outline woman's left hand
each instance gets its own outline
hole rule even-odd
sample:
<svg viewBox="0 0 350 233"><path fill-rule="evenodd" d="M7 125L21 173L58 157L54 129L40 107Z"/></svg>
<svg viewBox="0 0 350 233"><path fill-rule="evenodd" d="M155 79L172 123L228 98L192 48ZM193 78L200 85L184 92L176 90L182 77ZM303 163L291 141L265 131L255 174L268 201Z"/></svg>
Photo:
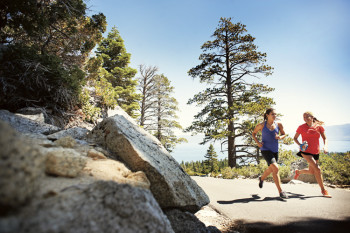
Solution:
<svg viewBox="0 0 350 233"><path fill-rule="evenodd" d="M323 149L324 153L327 154L328 152L328 147L326 145Z"/></svg>
<svg viewBox="0 0 350 233"><path fill-rule="evenodd" d="M275 135L275 139L280 140L281 138L276 132Z"/></svg>

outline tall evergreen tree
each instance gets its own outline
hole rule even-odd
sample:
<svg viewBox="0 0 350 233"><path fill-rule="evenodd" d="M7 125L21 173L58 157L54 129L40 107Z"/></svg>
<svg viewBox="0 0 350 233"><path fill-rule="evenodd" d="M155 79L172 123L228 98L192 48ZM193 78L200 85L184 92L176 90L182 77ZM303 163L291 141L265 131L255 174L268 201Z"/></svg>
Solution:
<svg viewBox="0 0 350 233"><path fill-rule="evenodd" d="M140 100L140 95L136 93L137 81L134 77L137 71L136 69L129 67L131 53L127 53L124 44L124 42L119 33L116 27L113 27L111 31L106 38L102 40L97 49L97 57L101 57L103 61L102 66L107 73L109 74L105 76L107 79L116 89L118 97L117 102L119 106L125 110L128 114L134 118L138 116L137 109L138 111L139 107L138 101Z"/></svg>
<svg viewBox="0 0 350 233"><path fill-rule="evenodd" d="M205 106L195 117L195 121L185 130L204 133L205 137L202 144L212 140L219 140L222 144L227 146L228 160L230 167L235 167L239 149L237 143L237 139L247 134L245 129L246 119L255 112L260 105L257 103L264 103L263 108L273 104L273 99L262 96L274 90L264 85L254 83L251 77L269 76L272 72L272 67L265 64L266 53L257 52L257 47L254 43L255 38L246 33L246 26L240 23L235 24L231 22L231 18L221 18L218 26L213 35L214 39L203 44L202 47L203 52L200 56L201 64L189 70L189 75L195 78L199 78L201 82L212 86L194 96L188 103L190 104L195 103L199 106Z"/></svg>
<svg viewBox="0 0 350 233"><path fill-rule="evenodd" d="M101 57L91 57L88 62L85 68L87 73L87 78L88 82L86 86L84 86L84 90L81 96L81 107L85 116L87 121L95 122L100 117L104 118L107 114L108 109L114 109L118 104L117 100L119 99L118 88L113 86L108 80L113 79L112 74L105 70L102 66L103 61Z"/></svg>

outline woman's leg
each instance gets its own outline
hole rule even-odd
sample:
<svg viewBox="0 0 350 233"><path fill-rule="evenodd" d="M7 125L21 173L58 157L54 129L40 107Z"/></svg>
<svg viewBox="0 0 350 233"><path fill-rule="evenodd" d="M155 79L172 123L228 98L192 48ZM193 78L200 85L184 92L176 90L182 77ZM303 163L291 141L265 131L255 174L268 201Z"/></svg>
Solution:
<svg viewBox="0 0 350 233"><path fill-rule="evenodd" d="M277 188L279 193L283 192L282 191L281 187L281 183L280 179L279 172L278 164L277 163L273 163L268 167L271 169L273 177L273 179Z"/></svg>
<svg viewBox="0 0 350 233"><path fill-rule="evenodd" d="M270 165L264 172L262 176L259 178L263 181L270 175L272 171L270 167Z"/></svg>
<svg viewBox="0 0 350 233"><path fill-rule="evenodd" d="M313 168L309 166L307 169L300 170L296 170L296 174L300 175L301 174L314 174L314 172Z"/></svg>
<svg viewBox="0 0 350 233"><path fill-rule="evenodd" d="M314 175L315 175L316 180L320 187L322 191L325 190L323 182L323 180L320 167L318 166L318 162L316 162L312 156L302 154L303 158L308 162L309 166L309 170L312 170ZM307 174L305 173L300 173L303 174Z"/></svg>

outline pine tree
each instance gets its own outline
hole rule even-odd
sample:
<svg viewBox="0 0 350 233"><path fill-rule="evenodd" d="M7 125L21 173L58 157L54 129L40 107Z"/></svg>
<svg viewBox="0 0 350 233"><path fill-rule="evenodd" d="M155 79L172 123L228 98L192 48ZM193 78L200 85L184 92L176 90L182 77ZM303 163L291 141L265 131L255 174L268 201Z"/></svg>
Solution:
<svg viewBox="0 0 350 233"><path fill-rule="evenodd" d="M203 44L202 47L203 52L200 56L201 64L189 70L189 75L195 78L199 78L201 83L207 83L210 87L204 91L197 94L187 102L190 104L195 103L199 106L204 106L200 112L195 117L195 121L185 130L205 134L202 144L209 141L216 140L227 146L228 160L230 167L236 167L238 156L247 156L247 153L239 155L241 145L237 145L237 139L249 134L247 130L245 130L246 120L250 121L249 117L259 112L261 108L265 108L274 104L273 99L262 96L274 90L267 86L253 82L253 78L262 75L269 76L272 72L272 67L265 64L266 53L257 52L257 46L253 43L255 38L246 33L246 26L240 23L233 24L230 18L221 18L218 26L213 35L214 39Z"/></svg>
<svg viewBox="0 0 350 233"><path fill-rule="evenodd" d="M208 172L212 172L217 173L219 169L217 157L218 157L217 153L216 153L213 145L211 143L210 145L205 156L204 157L206 158L205 163L208 169Z"/></svg>
<svg viewBox="0 0 350 233"><path fill-rule="evenodd" d="M130 59L130 54L126 52L123 39L121 37L116 27L113 27L111 31L106 38L102 40L98 47L96 52L97 56L102 58L102 66L109 75L104 75L116 90L118 97L117 101L118 105L122 108L131 116L135 118L138 116L137 110L140 108L138 102L142 96L136 93L137 81L134 77L137 71L136 69L129 67Z"/></svg>

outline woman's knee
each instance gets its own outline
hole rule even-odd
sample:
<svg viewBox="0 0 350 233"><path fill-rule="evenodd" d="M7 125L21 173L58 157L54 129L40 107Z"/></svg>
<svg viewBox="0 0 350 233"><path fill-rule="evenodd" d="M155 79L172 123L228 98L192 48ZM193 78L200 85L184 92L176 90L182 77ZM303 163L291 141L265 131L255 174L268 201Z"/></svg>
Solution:
<svg viewBox="0 0 350 233"><path fill-rule="evenodd" d="M275 163L274 163L270 165L270 167L273 173L277 174L279 172L279 168L277 164Z"/></svg>
<svg viewBox="0 0 350 233"><path fill-rule="evenodd" d="M317 165L316 164L316 168L313 169L314 173L314 174L319 173L321 173L321 170L319 166Z"/></svg>

